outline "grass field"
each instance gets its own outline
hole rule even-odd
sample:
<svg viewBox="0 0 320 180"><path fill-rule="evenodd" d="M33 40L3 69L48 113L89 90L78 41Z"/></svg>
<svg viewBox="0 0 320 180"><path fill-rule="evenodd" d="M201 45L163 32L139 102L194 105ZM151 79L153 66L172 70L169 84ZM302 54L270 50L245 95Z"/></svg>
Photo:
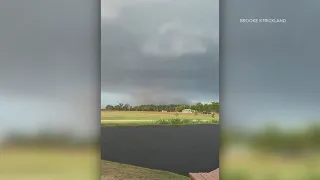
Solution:
<svg viewBox="0 0 320 180"><path fill-rule="evenodd" d="M152 122L162 119L172 119L174 118L192 120L197 121L195 120L200 121L204 123L207 123L213 119L219 120L219 115L217 114L215 118L212 118L212 116L207 114L197 114L199 115L183 113L167 112L158 112L136 111L109 111L101 110L101 124L104 125L148 125L155 124Z"/></svg>
<svg viewBox="0 0 320 180"><path fill-rule="evenodd" d="M184 176L178 175L170 172L155 170L144 168L128 165L122 164L106 161L101 161L101 180L154 180L189 180L189 178Z"/></svg>
<svg viewBox="0 0 320 180"><path fill-rule="evenodd" d="M101 111L101 120L152 120L167 119L176 117L176 113L174 112L155 112L137 111ZM206 114L198 114L197 116L193 114L182 113L178 113L178 117L182 119L194 119L207 120L211 120L213 116Z"/></svg>
<svg viewBox="0 0 320 180"><path fill-rule="evenodd" d="M235 179L240 180L300 180L316 180L320 179L320 174L319 170L320 164L320 156L316 157L313 155L298 158L296 157L291 157L277 156L273 154L264 153L260 153L253 151L251 153L245 154L238 154L220 153L221 170L223 168L223 179L227 180L231 180Z"/></svg>
<svg viewBox="0 0 320 180"><path fill-rule="evenodd" d="M81 149L77 148L71 149L62 148L58 149L48 148L33 148L27 147L23 148L12 148L0 149L0 179L9 180L25 180L29 179L36 180L80 180L97 179L97 170L99 166L98 162L100 158L99 150L87 149Z"/></svg>
<svg viewBox="0 0 320 180"><path fill-rule="evenodd" d="M183 176L174 174L169 172L154 170L104 161L100 160L100 151L92 148L85 149L73 148L36 148L26 147L20 148L5 148L0 149L0 179L7 180L80 180L99 179L100 175L102 180L124 180L128 179L133 180L145 180L149 179L158 180L163 180L167 179L176 180L187 180L188 178ZM101 174L99 174L99 168L101 168ZM102 165L99 166L100 161Z"/></svg>

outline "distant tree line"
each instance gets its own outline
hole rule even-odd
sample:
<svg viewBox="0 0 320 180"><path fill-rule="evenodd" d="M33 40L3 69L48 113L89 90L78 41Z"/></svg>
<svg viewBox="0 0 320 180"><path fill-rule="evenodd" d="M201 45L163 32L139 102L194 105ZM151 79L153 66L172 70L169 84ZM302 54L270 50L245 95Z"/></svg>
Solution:
<svg viewBox="0 0 320 180"><path fill-rule="evenodd" d="M233 144L242 143L248 145L252 148L263 152L264 151L267 153L271 153L291 155L308 154L315 152L319 152L320 148L320 124L313 124L308 127L298 129L294 130L285 130L280 128L276 126L266 126L261 130L257 132L253 132L245 131L245 129L239 130L234 128L230 129L226 129L220 134L221 139L220 148L226 148L228 145L230 149Z"/></svg>
<svg viewBox="0 0 320 180"><path fill-rule="evenodd" d="M31 135L26 133L21 132L14 132L7 134L7 135L4 140L3 145L6 146L24 146L45 147L87 147L98 146L100 142L99 138L96 137L84 138L75 137L70 134L66 132L53 132L45 131L39 133L35 135Z"/></svg>
<svg viewBox="0 0 320 180"><path fill-rule="evenodd" d="M253 147L258 148L261 150L265 150L269 152L275 152L273 151L281 152L297 154L298 153L309 152L313 151L319 152L320 148L320 124L313 124L307 128L298 130L294 130L287 132L285 132L279 128L272 126L266 127L264 131L254 136L250 140L252 143Z"/></svg>
<svg viewBox="0 0 320 180"><path fill-rule="evenodd" d="M197 103L192 105L182 104L173 104L163 105L149 104L133 106L132 105L120 103L116 105L108 105L104 108L107 110L127 111L157 111L162 112L160 111L175 112L180 112L184 109L191 109L200 112L206 111L207 112L212 112L219 113L219 102L203 103L199 102Z"/></svg>

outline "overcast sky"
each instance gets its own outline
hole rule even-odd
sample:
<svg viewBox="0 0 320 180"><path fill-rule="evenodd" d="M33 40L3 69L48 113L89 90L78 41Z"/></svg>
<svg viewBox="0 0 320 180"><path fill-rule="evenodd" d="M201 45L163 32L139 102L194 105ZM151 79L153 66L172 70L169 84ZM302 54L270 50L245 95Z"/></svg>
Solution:
<svg viewBox="0 0 320 180"><path fill-rule="evenodd" d="M84 0L30 0L26 1L4 0L0 2L0 22L1 26L0 37L0 138L6 131L28 131L33 132L40 128L56 129L81 132L81 136L92 132L99 122L98 106L100 92L99 83L100 76L96 69L100 69L99 39L100 41L99 30L100 4Z"/></svg>
<svg viewBox="0 0 320 180"><path fill-rule="evenodd" d="M102 56L101 63L102 106L109 104L116 104L120 102L133 104L152 103L189 103L195 101L207 102L219 100L219 0L173 0L102 0L101 13L101 32L102 36L101 49Z"/></svg>
<svg viewBox="0 0 320 180"><path fill-rule="evenodd" d="M27 1L1 0L0 8L0 136L11 129L24 130L32 130L47 126L77 130L82 133L99 126L100 86L100 48L99 43L100 3L83 0L31 0ZM296 0L278 1L223 0L220 11L221 19L220 86L220 96L223 124L258 124L275 121L288 125L310 122L307 118L319 117L320 107L319 59L320 21L319 0L310 0L305 2ZM159 0L151 2L132 0L102 1L102 37L101 82L104 102L115 102L120 100L161 102L170 100L177 102L196 100L218 100L219 79L218 28L218 1L194 1L185 0L165 1ZM243 17L263 17L287 18L287 23L274 25L240 24L239 19Z"/></svg>
<svg viewBox="0 0 320 180"><path fill-rule="evenodd" d="M220 39L221 43L220 61L221 65L220 94L221 108L223 112L222 123L228 124L259 125L274 122L285 126L309 124L312 120L320 122L320 61L319 57L320 47L320 23L319 19L320 15L320 2L316 0L302 1L296 0L276 1L278 0L262 1L243 0L239 1L234 0L221 3L221 21L222 21ZM239 24L239 18L273 18L287 18L286 24Z"/></svg>

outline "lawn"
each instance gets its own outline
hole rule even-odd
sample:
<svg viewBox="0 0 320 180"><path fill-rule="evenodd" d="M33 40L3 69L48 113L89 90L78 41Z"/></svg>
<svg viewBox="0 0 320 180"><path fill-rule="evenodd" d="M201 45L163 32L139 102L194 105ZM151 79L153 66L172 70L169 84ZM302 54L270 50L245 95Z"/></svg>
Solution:
<svg viewBox="0 0 320 180"><path fill-rule="evenodd" d="M101 113L101 120L153 120L166 119L173 118L177 117L175 112L157 112L137 111L106 111L102 110ZM211 120L213 116L206 114L198 114L198 115L183 113L178 113L178 118L185 119L194 119L207 120Z"/></svg>
<svg viewBox="0 0 320 180"><path fill-rule="evenodd" d="M238 154L220 153L221 170L223 168L223 179L228 180L238 179L241 180L303 180L316 180L320 179L319 166L320 168L320 156L317 157L313 155L301 157L292 156L292 157L277 156L270 153L265 153L263 154L258 152L252 151L251 153L245 154Z"/></svg>
<svg viewBox="0 0 320 180"><path fill-rule="evenodd" d="M191 179L185 176L179 175L169 172L144 168L134 166L111 162L102 160L101 163L101 180L154 180L187 180Z"/></svg>
<svg viewBox="0 0 320 180"><path fill-rule="evenodd" d="M23 148L14 148L0 149L0 179L17 180L24 180L28 179L37 180L81 180L98 179L99 175L99 168L101 168L101 180L124 180L128 179L133 180L150 180L148 179L157 180L187 180L187 177L168 172L148 169L133 166L110 162L100 160L100 154L98 150L89 149L57 148L58 149L50 148L34 148L27 147ZM99 166L99 161L101 161L101 166Z"/></svg>
<svg viewBox="0 0 320 180"><path fill-rule="evenodd" d="M0 179L9 180L24 180L28 179L37 180L81 180L96 179L99 166L98 164L100 157L99 150L72 148L67 149L65 148L37 148L25 147L23 148L12 148L0 149Z"/></svg>
<svg viewBox="0 0 320 180"><path fill-rule="evenodd" d="M136 111L108 111L102 110L101 113L101 124L104 125L149 125L154 124L155 121L162 119L180 119L191 120L204 123L208 123L208 121L212 121L212 116L208 114L196 114L198 115L192 114L183 113L167 112L158 112ZM213 119L219 120L219 116L218 115Z"/></svg>

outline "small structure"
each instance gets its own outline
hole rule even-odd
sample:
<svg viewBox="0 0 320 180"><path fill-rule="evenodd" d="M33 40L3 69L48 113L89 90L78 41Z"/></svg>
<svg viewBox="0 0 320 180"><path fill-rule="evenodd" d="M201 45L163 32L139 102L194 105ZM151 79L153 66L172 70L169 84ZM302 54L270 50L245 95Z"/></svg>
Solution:
<svg viewBox="0 0 320 180"><path fill-rule="evenodd" d="M189 173L189 175L191 179L192 180L219 180L219 168L215 170L208 173Z"/></svg>
<svg viewBox="0 0 320 180"><path fill-rule="evenodd" d="M185 113L193 113L193 110L191 109L184 109L180 112Z"/></svg>
<svg viewBox="0 0 320 180"><path fill-rule="evenodd" d="M168 112L164 110L163 110L160 112Z"/></svg>

